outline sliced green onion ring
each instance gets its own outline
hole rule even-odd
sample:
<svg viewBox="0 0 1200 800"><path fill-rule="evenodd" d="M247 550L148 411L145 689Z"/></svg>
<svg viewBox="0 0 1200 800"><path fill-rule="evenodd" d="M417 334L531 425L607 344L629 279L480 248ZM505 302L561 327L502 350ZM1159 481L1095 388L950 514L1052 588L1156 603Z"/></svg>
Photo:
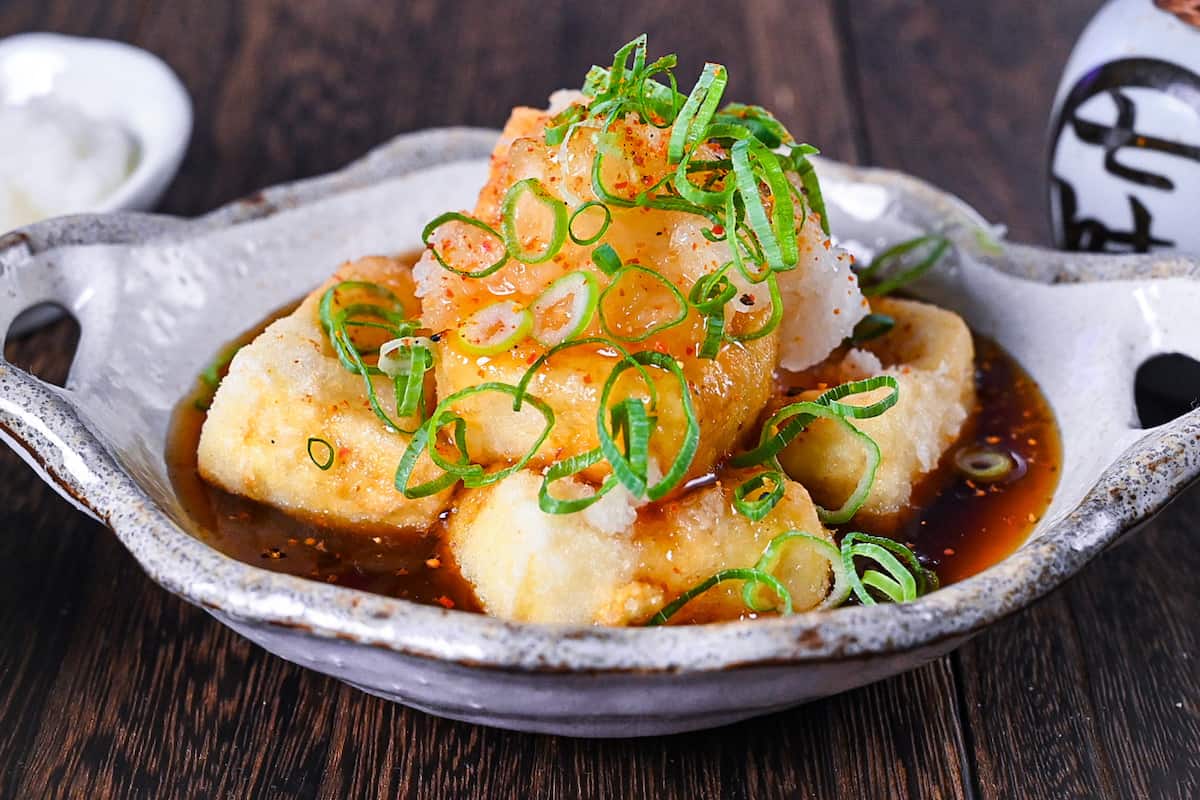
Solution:
<svg viewBox="0 0 1200 800"><path fill-rule="evenodd" d="M541 182L534 178L526 178L515 183L507 191L502 202L502 232L508 255L524 263L531 264L543 263L557 254L565 242L569 226L567 206L564 202L550 194ZM517 204L525 193L531 194L535 200L547 208L553 216L553 228L549 239L542 251L529 251L524 249L516 226L517 216Z"/></svg>
<svg viewBox="0 0 1200 800"><path fill-rule="evenodd" d="M595 200L582 203L571 215L568 222L568 234L572 242L581 246L587 246L593 244L601 239L607 231L612 221L612 212L604 203ZM575 231L576 221L582 214L593 208L600 208L604 214L604 218L597 231L591 237L581 237Z"/></svg>
<svg viewBox="0 0 1200 800"><path fill-rule="evenodd" d="M954 461L956 468L966 477L974 481L985 483L994 483L1003 481L1015 473L1020 466L1015 456L1008 450L992 446L974 445L961 448L954 453Z"/></svg>
<svg viewBox="0 0 1200 800"><path fill-rule="evenodd" d="M680 161L684 152L695 146L703 135L714 115L725 89L728 78L728 72L724 66L712 63L706 63L697 82L675 118L672 132L668 145L668 164L674 164Z"/></svg>
<svg viewBox="0 0 1200 800"><path fill-rule="evenodd" d="M769 514L784 496L786 485L782 472L775 470L768 470L757 474L735 487L733 495L733 505L738 512L752 521L756 522L761 520Z"/></svg>
<svg viewBox="0 0 1200 800"><path fill-rule="evenodd" d="M663 331L681 325L688 317L688 302L674 283L658 272L642 265L630 263L623 266L613 275L609 284L600 294L598 307L602 327L611 336L622 341L632 343L641 342ZM671 319L650 325L639 334L628 336L617 333L608 322L605 307L606 298L621 284L623 278L634 273L638 273L648 276L656 282L664 286L677 304L678 311Z"/></svg>
<svg viewBox="0 0 1200 800"><path fill-rule="evenodd" d="M879 416L895 405L899 398L899 385L897 379L889 374L847 382L831 388L819 395L814 402L827 406L842 416L859 419L865 419ZM887 388L891 390L885 397L867 406L859 406L838 402L847 397L875 391L881 388Z"/></svg>
<svg viewBox="0 0 1200 800"><path fill-rule="evenodd" d="M335 458L335 448L327 440L317 437L310 437L307 441L307 452L310 459L317 468L323 471L327 471L333 466ZM314 446L323 446L326 451L326 458L319 459L314 451Z"/></svg>
<svg viewBox="0 0 1200 800"><path fill-rule="evenodd" d="M552 348L539 356L527 369L518 383L513 405L514 412L520 410L522 401L534 376L549 360L553 356L567 349L580 346L598 346L614 350L624 361L632 361L632 354L619 343L604 337L588 337L590 338L568 340ZM641 363L633 362L646 387L651 407L655 407L657 403L657 388L645 367Z"/></svg>
<svg viewBox="0 0 1200 800"><path fill-rule="evenodd" d="M601 461L604 456L599 448L567 458L552 465L547 471L539 491L539 508L546 514L567 514L581 511L592 505L620 483L611 473L592 495L573 499L562 499L554 497L550 491L550 485L559 480L571 477Z"/></svg>
<svg viewBox="0 0 1200 800"><path fill-rule="evenodd" d="M576 336L587 327L595 313L599 299L599 291L595 276L586 270L578 270L563 275L548 286L528 308L533 316L531 334L537 342L545 347L554 347ZM556 312L562 316L562 321L556 325L552 325L555 309L562 305L567 305L565 312Z"/></svg>
<svg viewBox="0 0 1200 800"><path fill-rule="evenodd" d="M899 542L883 537L873 536L859 532L850 532L843 537L841 545L842 560L851 589L860 602L865 605L875 605L877 600L867 591L867 586L880 590L894 602L907 602L937 587L936 575L922 567L912 551ZM872 570L866 572L860 580L854 560L857 556L870 559L883 568L887 574Z"/></svg>
<svg viewBox="0 0 1200 800"><path fill-rule="evenodd" d="M421 237L423 245L431 252L442 267L456 274L471 278L481 278L493 274L507 263L509 256L506 240L503 235L481 220L458 212L446 212L434 218L423 228ZM487 267L474 271L460 269L449 264L431 242L432 235L438 228L448 222L460 222L479 229L495 237L500 242L502 251L499 259Z"/></svg>
<svg viewBox="0 0 1200 800"><path fill-rule="evenodd" d="M831 510L816 505L818 516L825 524L842 524L850 520L867 500L881 457L879 447L872 438L848 422L838 410L814 401L803 401L785 406L770 417L763 426L759 446L748 452L734 457L730 462L734 467L767 462L777 469L781 469L776 457L795 437L817 418L829 419L862 444L866 457L866 463L855 488L841 506Z"/></svg>
<svg viewBox="0 0 1200 800"><path fill-rule="evenodd" d="M710 314L723 309L726 303L737 295L737 289L730 281L727 274L733 262L728 262L716 271L706 274L696 281L689 293L689 303L703 314Z"/></svg>
<svg viewBox="0 0 1200 800"><path fill-rule="evenodd" d="M928 271L944 257L951 244L947 237L935 234L930 234L901 242L879 253L866 268L857 273L864 296L883 296L912 282ZM932 245L922 259L912 266L904 266L893 274L875 282L871 282L884 273L890 271L895 264L903 264L904 256L927 245Z"/></svg>
<svg viewBox="0 0 1200 800"><path fill-rule="evenodd" d="M687 590L653 616L645 625L649 626L658 626L664 624L694 598L721 583L732 580L752 581L756 584L764 584L776 592L782 602L782 613L787 615L792 613L792 600L790 592L778 579L767 573L751 568L735 568L722 570Z"/></svg>
<svg viewBox="0 0 1200 800"><path fill-rule="evenodd" d="M828 561L833 577L833 584L829 592L815 610L822 610L839 606L846 601L851 592L851 585L847 577L841 551L830 541L807 532L796 530L789 530L773 538L755 565L755 569L773 575L782 555L782 547L789 542L796 540L803 542ZM763 603L760 597L760 584L748 581L743 588L743 602L751 610L759 613L773 610L772 606Z"/></svg>
<svg viewBox="0 0 1200 800"><path fill-rule="evenodd" d="M597 414L597 427L600 447L617 477L636 498L647 497L653 501L663 498L682 481L691 465L699 444L700 428L686 378L678 362L669 355L647 350L634 353L621 359L610 374L602 389ZM615 440L616 431L610 431L605 418L611 392L622 373L639 365L652 366L670 372L678 384L685 418L685 432L677 455L659 482L648 486L645 470L637 470L638 465L621 452ZM656 405L652 400L651 409Z"/></svg>
<svg viewBox="0 0 1200 800"><path fill-rule="evenodd" d="M484 393L493 392L516 396L518 388L510 384L495 382L486 382L457 391L443 399L430 417L418 430L409 443L397 469L394 486L407 498L414 499L435 494L461 480L466 488L479 488L493 484L524 468L536 454L549 435L555 421L555 414L549 405L537 397L526 394L522 400L541 413L545 421L544 427L527 452L508 467L487 473L482 466L469 461L466 421L453 411L453 405L460 400ZM408 485L422 452L427 452L432 461L443 470L444 474L424 484L413 487ZM458 460L451 462L441 455L434 440L440 430L453 425L453 443L458 453Z"/></svg>
<svg viewBox="0 0 1200 800"><path fill-rule="evenodd" d="M758 329L745 333L727 333L727 338L740 342L746 342L763 338L776 330L782 321L784 311L783 302L776 275L770 272L766 278L771 304L771 313L765 323Z"/></svg>
<svg viewBox="0 0 1200 800"><path fill-rule="evenodd" d="M613 247L608 244L603 244L592 251L591 258L592 262L607 275L611 276L621 269L622 262L619 256Z"/></svg>
<svg viewBox="0 0 1200 800"><path fill-rule="evenodd" d="M466 352L475 355L492 355L510 349L527 337L533 326L533 314L512 301L499 301L478 310L463 320L456 331L456 339L459 347Z"/></svg>
<svg viewBox="0 0 1200 800"><path fill-rule="evenodd" d="M815 169L806 156L820 153L818 149L808 144L802 144L791 148L791 154L792 166L799 176L803 190L803 198L809 208L818 214L823 232L827 237L831 233L825 204Z"/></svg>

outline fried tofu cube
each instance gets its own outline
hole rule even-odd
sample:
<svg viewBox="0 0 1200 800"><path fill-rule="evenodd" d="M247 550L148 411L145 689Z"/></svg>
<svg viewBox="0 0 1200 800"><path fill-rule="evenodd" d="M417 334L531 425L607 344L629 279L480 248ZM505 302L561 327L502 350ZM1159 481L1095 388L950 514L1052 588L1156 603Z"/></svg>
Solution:
<svg viewBox="0 0 1200 800"><path fill-rule="evenodd" d="M907 507L915 482L936 467L942 455L956 440L975 403L974 350L970 330L957 314L921 302L883 297L873 302L873 310L894 317L895 327L886 335L865 344L866 352L853 350L827 368L840 382L880 374L893 375L899 384L898 403L879 417L850 422L873 439L882 453L873 488L858 515L884 525ZM867 462L862 444L830 420L817 420L788 445L779 457L789 476L806 486L824 507L837 507L851 494ZM864 406L880 399L887 392L886 388L842 401ZM811 400L821 392L814 390L794 399Z"/></svg>
<svg viewBox="0 0 1200 800"><path fill-rule="evenodd" d="M448 525L448 540L456 562L489 615L530 622L621 625L642 623L683 592L722 569L753 566L771 539L787 530L801 530L829 539L803 486L787 481L784 498L763 521L752 522L732 508L732 490L754 472L728 473L721 481L693 490L672 501L635 510L619 487L587 510L555 516L540 511L537 499L542 477L527 469L485 489L462 491ZM786 542L774 574L790 589L796 611L813 608L825 598L831 585L828 560L804 541ZM740 581L721 584L691 601L673 621L708 621L736 618L746 613ZM580 496L591 489L568 479L553 486L555 496Z"/></svg>
<svg viewBox="0 0 1200 800"><path fill-rule="evenodd" d="M395 472L410 437L389 430L368 406L363 378L347 370L336 357L320 324L318 310L321 297L330 286L345 280L369 281L387 287L402 300L407 314L418 314L409 265L396 259L372 256L343 265L330 280L307 297L294 312L271 324L256 339L238 352L216 394L202 430L198 452L200 473L205 480L230 492L263 502L296 516L354 530L410 529L424 533L448 503L449 492L418 500L407 500L393 486ZM372 382L384 408L395 408L394 388L388 378L376 375ZM313 462L324 462L327 449L318 443L314 458L309 455L309 438L320 438L333 448L333 463L326 471ZM437 469L427 462L413 478L414 484L437 476Z"/></svg>

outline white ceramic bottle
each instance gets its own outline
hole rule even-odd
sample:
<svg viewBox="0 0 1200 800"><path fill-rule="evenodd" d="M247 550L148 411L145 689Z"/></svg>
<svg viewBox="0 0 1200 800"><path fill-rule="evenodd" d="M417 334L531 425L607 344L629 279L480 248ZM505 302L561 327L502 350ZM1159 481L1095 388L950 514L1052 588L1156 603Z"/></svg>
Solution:
<svg viewBox="0 0 1200 800"><path fill-rule="evenodd" d="M1144 252L1163 248L1200 254L1200 0L1110 0L1088 25L1071 55L1056 96L1050 130L1049 167L1050 206L1056 243L1064 249L1110 252Z"/></svg>

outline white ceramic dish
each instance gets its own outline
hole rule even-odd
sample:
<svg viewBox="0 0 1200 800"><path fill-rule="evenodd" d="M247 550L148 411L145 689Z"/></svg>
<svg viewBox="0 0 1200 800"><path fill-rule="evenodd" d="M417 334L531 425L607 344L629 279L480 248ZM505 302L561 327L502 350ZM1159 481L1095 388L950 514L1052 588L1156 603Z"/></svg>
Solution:
<svg viewBox="0 0 1200 800"><path fill-rule="evenodd" d="M177 172L190 139L193 117L191 101L181 81L164 62L149 52L119 42L33 32L0 39L0 104L21 103L48 96L82 109L91 117L117 122L136 140L137 164L122 184L88 211L99 213L128 210L137 211L153 209ZM19 321L15 333L25 332L59 315L56 309L45 307L33 310Z"/></svg>
<svg viewBox="0 0 1200 800"><path fill-rule="evenodd" d="M650 735L712 726L794 705L898 673L938 656L1049 591L1154 512L1200 474L1200 410L1153 430L1138 430L1132 388L1136 366L1154 354L1176 351L1200 356L1200 262L1184 258L1083 256L991 242L980 218L958 200L904 175L819 162L834 229L860 253L930 230L945 232L956 244L953 263L924 278L917 292L961 312L979 332L992 336L1017 357L1040 383L1061 422L1064 448L1063 478L1050 509L1029 541L1000 564L974 577L903 605L844 608L756 622L648 629L614 629L520 624L387 598L271 572L232 560L195 539L167 478L163 455L170 411L218 347L328 275L341 259L415 248L422 223L446 208L469 207L484 176L495 132L449 129L406 135L336 175L273 189L197 220L126 214L51 220L0 239L0 325L37 302L57 301L77 314L83 334L66 389L48 386L22 371L0 363L0 435L68 499L112 528L152 578L274 653L382 696L442 715L504 727L587 736Z"/></svg>

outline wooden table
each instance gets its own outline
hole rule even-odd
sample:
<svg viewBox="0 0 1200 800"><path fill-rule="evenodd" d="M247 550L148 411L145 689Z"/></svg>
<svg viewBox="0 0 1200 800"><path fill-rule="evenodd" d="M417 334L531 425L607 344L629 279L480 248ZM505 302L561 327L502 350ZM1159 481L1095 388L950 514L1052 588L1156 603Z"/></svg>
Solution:
<svg viewBox="0 0 1200 800"><path fill-rule="evenodd" d="M1183 498L1131 542L1098 560L1061 591L984 633L954 654L907 675L802 708L720 730L652 740L583 741L510 733L435 719L373 698L267 654L152 584L112 535L73 511L6 450L0 467L0 796L7 797L544 797L1017 797L1200 797L1200 608L1197 492ZM607 2L296 0L0 0L0 35L39 29L128 40L160 54L178 71L196 102L196 129L186 162L163 206L165 212L194 215L266 185L335 169L398 132L444 124L500 125L512 104L540 104L554 87L578 84L586 67L644 29L655 52L679 51L682 82L710 58L731 67L733 95L772 105L795 132L838 159L903 168L958 193L1021 240L1047 241L1043 140L1051 94L1071 44L1099 3L1089 0L990 3L814 0ZM30 339L7 344L8 357L61 381L74 331L63 323Z"/></svg>

